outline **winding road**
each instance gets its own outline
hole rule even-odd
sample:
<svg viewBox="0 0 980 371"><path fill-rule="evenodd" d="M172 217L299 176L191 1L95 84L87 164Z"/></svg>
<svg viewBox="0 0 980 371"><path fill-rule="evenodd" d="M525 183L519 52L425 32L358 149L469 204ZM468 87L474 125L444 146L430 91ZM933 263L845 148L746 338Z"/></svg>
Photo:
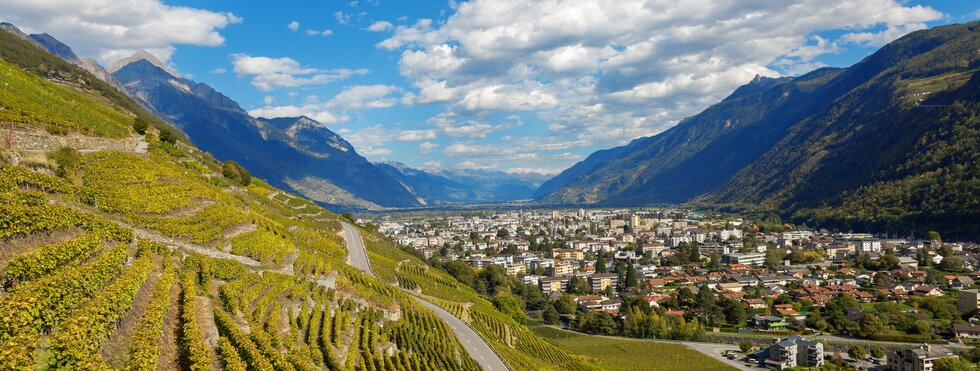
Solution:
<svg viewBox="0 0 980 371"><path fill-rule="evenodd" d="M485 371L501 371L508 370L506 366L489 345L470 327L452 314L431 302L416 296L411 295L417 302L435 312L453 330L460 342L470 355ZM357 229L346 222L342 222L343 230L342 237L345 241L349 252L349 264L363 271L372 277L376 277L372 270L363 241Z"/></svg>

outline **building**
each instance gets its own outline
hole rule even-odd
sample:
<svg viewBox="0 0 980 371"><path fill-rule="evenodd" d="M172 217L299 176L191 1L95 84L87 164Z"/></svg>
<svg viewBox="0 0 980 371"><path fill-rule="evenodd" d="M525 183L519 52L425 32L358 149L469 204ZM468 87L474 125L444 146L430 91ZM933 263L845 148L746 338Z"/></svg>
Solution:
<svg viewBox="0 0 980 371"><path fill-rule="evenodd" d="M721 256L721 262L724 264L739 264L749 266L754 266L763 265L765 262L766 253L731 253L729 254L725 254Z"/></svg>
<svg viewBox="0 0 980 371"><path fill-rule="evenodd" d="M554 264L551 268L551 276L563 276L570 275L574 273L575 265L572 261L565 260L559 261L556 260Z"/></svg>
<svg viewBox="0 0 980 371"><path fill-rule="evenodd" d="M887 355L887 362L890 370L897 371L932 371L936 360L946 357L956 357L953 353L944 347L937 345L922 344L919 348L909 349L890 350Z"/></svg>
<svg viewBox="0 0 980 371"><path fill-rule="evenodd" d="M507 264L505 269L507 274L513 276L517 276L526 273L526 266L523 264L509 264L508 266Z"/></svg>
<svg viewBox="0 0 980 371"><path fill-rule="evenodd" d="M957 338L962 339L973 339L980 338L980 325L968 324L953 324L953 332Z"/></svg>
<svg viewBox="0 0 980 371"><path fill-rule="evenodd" d="M606 288L612 286L614 289L618 282L618 275L610 273L598 273L590 276L589 279L593 292L603 292Z"/></svg>
<svg viewBox="0 0 980 371"><path fill-rule="evenodd" d="M960 312L969 313L974 311L980 308L980 295L978 295L978 290L974 289L970 290L960 290L959 293L958 304L958 308Z"/></svg>
<svg viewBox="0 0 980 371"><path fill-rule="evenodd" d="M814 341L809 341L798 335L794 335L784 339L775 341L769 348L769 357L764 362L766 366L775 368L781 370L793 368L797 366L813 367L818 368L823 366L824 352L822 343Z"/></svg>
<svg viewBox="0 0 980 371"><path fill-rule="evenodd" d="M854 244L855 248L858 253L880 253L882 250L881 241L876 238L859 238L851 239L850 242Z"/></svg>
<svg viewBox="0 0 980 371"><path fill-rule="evenodd" d="M556 249L552 251L555 259L570 260L584 260L585 256L583 251L575 249Z"/></svg>
<svg viewBox="0 0 980 371"><path fill-rule="evenodd" d="M539 279L538 284L541 290L546 293L563 292L567 291L567 287L571 277L564 276L566 277L543 277Z"/></svg>

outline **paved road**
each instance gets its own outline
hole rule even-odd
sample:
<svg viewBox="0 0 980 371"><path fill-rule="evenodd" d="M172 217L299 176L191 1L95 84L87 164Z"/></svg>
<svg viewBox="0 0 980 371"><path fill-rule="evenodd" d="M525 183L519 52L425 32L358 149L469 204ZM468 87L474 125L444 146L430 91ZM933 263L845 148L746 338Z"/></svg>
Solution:
<svg viewBox="0 0 980 371"><path fill-rule="evenodd" d="M492 349L473 329L444 309L428 301L412 295L417 302L435 312L453 330L460 342L470 355L486 371L504 371L508 369L503 362ZM375 276L372 270L362 238L356 228L346 222L342 222L343 230L342 236L348 247L350 264L371 276Z"/></svg>

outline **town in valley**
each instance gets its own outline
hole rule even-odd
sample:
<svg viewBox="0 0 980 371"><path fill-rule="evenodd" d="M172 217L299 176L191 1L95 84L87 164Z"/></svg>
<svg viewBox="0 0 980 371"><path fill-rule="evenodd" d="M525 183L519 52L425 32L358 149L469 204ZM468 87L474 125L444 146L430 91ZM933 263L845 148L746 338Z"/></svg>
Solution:
<svg viewBox="0 0 980 371"><path fill-rule="evenodd" d="M759 220L724 214L667 208L663 209L598 209L418 212L360 216L358 223L381 232L404 249L425 259L497 301L509 296L517 299L527 317L575 331L605 335L727 343L741 347L743 352L725 352L726 357L761 366L783 369L797 366L816 367L835 360L869 368L886 366L896 370L926 370L939 359L967 351L980 334L976 316L980 303L976 282L980 277L980 246L972 242L944 242L938 232L908 236L836 231L788 224L772 216ZM494 282L511 280L519 290L494 293Z"/></svg>

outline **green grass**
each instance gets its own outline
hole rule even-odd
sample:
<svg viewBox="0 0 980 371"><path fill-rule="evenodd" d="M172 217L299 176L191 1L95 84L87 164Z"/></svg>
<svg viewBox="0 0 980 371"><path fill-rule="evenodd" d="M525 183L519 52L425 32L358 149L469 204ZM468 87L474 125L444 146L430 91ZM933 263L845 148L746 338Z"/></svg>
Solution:
<svg viewBox="0 0 980 371"><path fill-rule="evenodd" d="M53 133L79 132L84 134L107 137L124 137L128 135L133 118L104 104L93 96L75 91L55 84L27 72L5 61L0 59L0 122L7 121L31 126L38 125Z"/></svg>
<svg viewBox="0 0 980 371"><path fill-rule="evenodd" d="M649 370L731 370L732 368L706 355L691 349L683 345L639 340L606 338L572 333L545 326L531 326L532 331L549 342L564 350L587 357L605 369L610 370L634 370L638 371Z"/></svg>

